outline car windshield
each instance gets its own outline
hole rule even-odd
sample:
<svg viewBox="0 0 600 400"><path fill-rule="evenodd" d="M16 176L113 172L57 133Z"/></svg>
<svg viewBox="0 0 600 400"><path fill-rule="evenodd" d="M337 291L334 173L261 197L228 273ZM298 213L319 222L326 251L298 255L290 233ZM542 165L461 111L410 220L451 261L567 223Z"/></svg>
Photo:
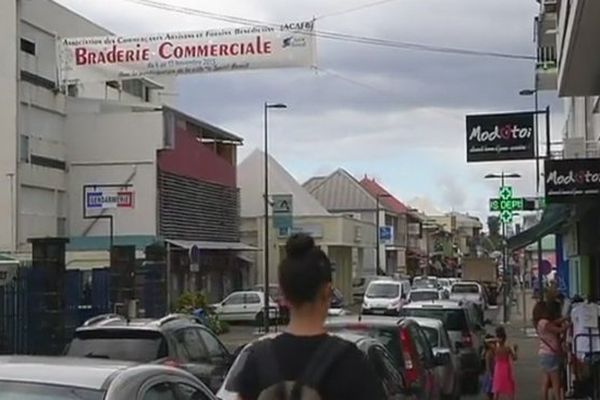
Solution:
<svg viewBox="0 0 600 400"><path fill-rule="evenodd" d="M449 280L445 279L442 279L438 280L439 285L443 287L449 287L451 284Z"/></svg>
<svg viewBox="0 0 600 400"><path fill-rule="evenodd" d="M437 330L437 329L430 327L422 327L423 330L426 336L428 341L432 347L438 347L439 345L439 334Z"/></svg>
<svg viewBox="0 0 600 400"><path fill-rule="evenodd" d="M453 286L452 287L452 293L461 294L477 294L479 293L479 289L478 285L474 284L457 284Z"/></svg>
<svg viewBox="0 0 600 400"><path fill-rule="evenodd" d="M410 293L410 297L411 301L417 302L420 301L427 301L439 299L439 293L436 291L431 290L433 291L415 291Z"/></svg>
<svg viewBox="0 0 600 400"><path fill-rule="evenodd" d="M66 355L76 357L81 357L111 359L139 362L149 362L168 356L167 344L161 333L152 331L123 329L100 329L98 330L77 332L75 337L68 347Z"/></svg>
<svg viewBox="0 0 600 400"><path fill-rule="evenodd" d="M104 397L104 392L99 390L84 389L75 387L53 385L47 384L40 384L24 383L8 381L0 381L0 400L102 400Z"/></svg>
<svg viewBox="0 0 600 400"><path fill-rule="evenodd" d="M269 286L269 294L270 298L275 299L277 299L281 297L280 287L276 286ZM257 285L256 287L255 285L255 290L262 292L264 292L264 285Z"/></svg>
<svg viewBox="0 0 600 400"><path fill-rule="evenodd" d="M407 317L418 317L431 318L441 320L448 331L463 331L469 328L467 322L464 309L453 309L431 308L405 308L401 310L401 315Z"/></svg>
<svg viewBox="0 0 600 400"><path fill-rule="evenodd" d="M359 323L355 325L328 326L327 329L329 332L342 333L348 333L363 336L367 336L375 339L385 346L388 351L397 363L397 365L404 365L401 361L402 355L402 349L400 339L399 340L398 328L394 327L379 327L364 325Z"/></svg>
<svg viewBox="0 0 600 400"><path fill-rule="evenodd" d="M373 298L395 298L399 296L399 285L392 283L374 283L369 286L366 293L366 297Z"/></svg>
<svg viewBox="0 0 600 400"><path fill-rule="evenodd" d="M436 279L428 278L415 278L413 282L413 287L418 288L432 288L436 286Z"/></svg>

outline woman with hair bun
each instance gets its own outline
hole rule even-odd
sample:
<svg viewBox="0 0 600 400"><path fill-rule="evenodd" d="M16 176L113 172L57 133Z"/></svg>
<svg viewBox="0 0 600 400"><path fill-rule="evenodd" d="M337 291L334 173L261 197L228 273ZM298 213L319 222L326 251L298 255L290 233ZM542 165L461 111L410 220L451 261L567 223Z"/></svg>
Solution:
<svg viewBox="0 0 600 400"><path fill-rule="evenodd" d="M304 234L296 234L289 238L286 245L286 257L279 265L279 285L290 310L290 322L284 333L278 335L273 338L261 340L252 345L246 363L233 384L240 400L275 399L287 398L286 391L308 390L316 398L331 400L379 400L384 398L383 389L370 365L361 351L351 343L326 333L325 324L332 294L332 265L326 254L316 246L312 237ZM313 382L307 382L307 376L315 375L313 370L319 370L320 377Z"/></svg>

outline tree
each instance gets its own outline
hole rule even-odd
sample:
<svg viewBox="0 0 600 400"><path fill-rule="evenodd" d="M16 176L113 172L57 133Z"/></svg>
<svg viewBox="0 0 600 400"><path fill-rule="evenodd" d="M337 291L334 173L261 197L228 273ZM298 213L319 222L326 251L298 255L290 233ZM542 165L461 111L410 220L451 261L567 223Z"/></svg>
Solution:
<svg viewBox="0 0 600 400"><path fill-rule="evenodd" d="M487 221L488 229L490 238L491 237L498 237L500 234L500 221L499 217L495 216L488 216Z"/></svg>

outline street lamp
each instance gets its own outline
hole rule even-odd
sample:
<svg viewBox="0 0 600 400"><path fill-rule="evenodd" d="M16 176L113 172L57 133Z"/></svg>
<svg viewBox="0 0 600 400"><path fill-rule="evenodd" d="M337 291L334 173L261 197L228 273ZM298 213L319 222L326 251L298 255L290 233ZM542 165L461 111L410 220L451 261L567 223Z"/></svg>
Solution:
<svg viewBox="0 0 600 400"><path fill-rule="evenodd" d="M270 321L269 314L269 259L269 185L268 162L269 160L268 145L268 113L269 109L286 109L287 105L280 103L271 103L265 102L264 105L264 219L264 265L264 300L263 321L265 333L269 333L269 325Z"/></svg>
<svg viewBox="0 0 600 400"><path fill-rule="evenodd" d="M380 247L380 198L388 198L393 197L389 194L384 193L382 194L378 194L374 197L376 197L376 275L379 275L379 271L381 270Z"/></svg>
<svg viewBox="0 0 600 400"><path fill-rule="evenodd" d="M507 277L508 265L509 261L508 252L508 247L506 241L506 224L502 221L502 235L504 248L503 251L504 266L503 271L503 319L504 323L507 323L509 319L509 309L510 303L508 303L509 285L512 285L512 273L510 276L510 283ZM521 175L517 173L506 173L502 170L501 174L489 174L485 175L485 179L500 179L502 188L505 186L505 179L516 179L521 178Z"/></svg>

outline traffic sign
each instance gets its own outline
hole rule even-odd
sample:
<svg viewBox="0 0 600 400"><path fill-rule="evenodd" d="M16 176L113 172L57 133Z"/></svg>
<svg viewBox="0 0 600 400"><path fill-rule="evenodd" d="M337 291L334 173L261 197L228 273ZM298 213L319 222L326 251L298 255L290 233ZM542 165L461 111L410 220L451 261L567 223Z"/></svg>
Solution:
<svg viewBox="0 0 600 400"><path fill-rule="evenodd" d="M278 231L280 236L288 236L293 226L293 195L290 194L272 195L273 205L272 204L273 217L273 222L274 226Z"/></svg>
<svg viewBox="0 0 600 400"><path fill-rule="evenodd" d="M393 227L391 226L383 226L379 227L379 235L380 241L385 242L383 243L391 242L393 238Z"/></svg>

